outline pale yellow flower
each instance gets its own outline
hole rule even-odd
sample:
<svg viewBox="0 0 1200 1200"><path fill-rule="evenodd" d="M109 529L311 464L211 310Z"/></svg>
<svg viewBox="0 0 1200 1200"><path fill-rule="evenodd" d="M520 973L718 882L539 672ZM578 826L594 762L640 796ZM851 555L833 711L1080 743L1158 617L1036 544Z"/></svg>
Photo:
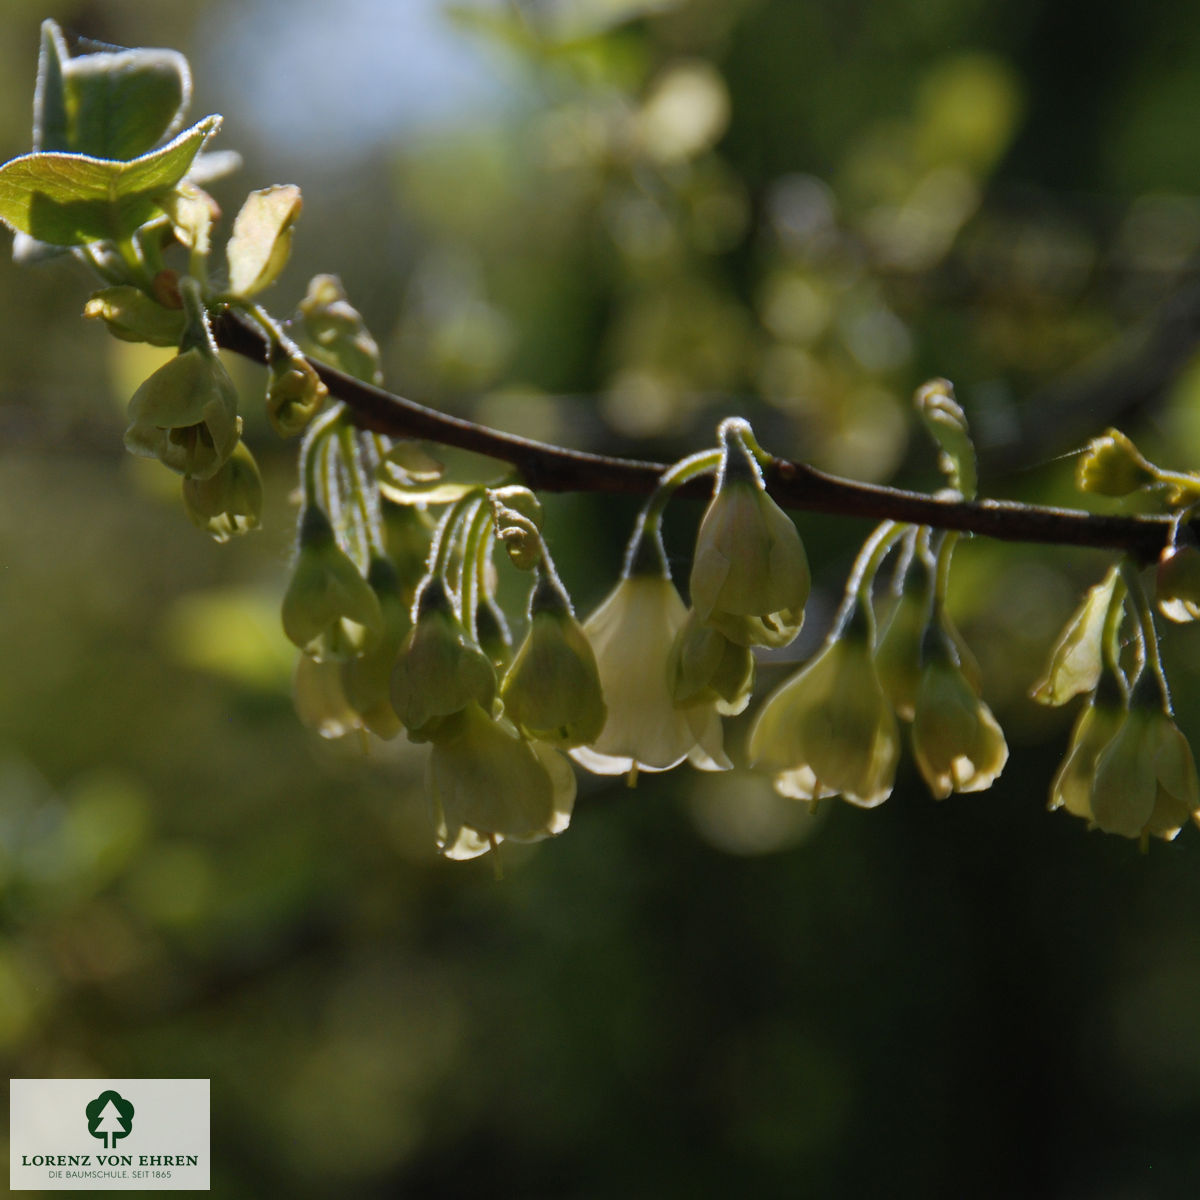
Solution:
<svg viewBox="0 0 1200 1200"><path fill-rule="evenodd" d="M1031 691L1032 698L1043 704L1062 705L1075 696L1095 689L1101 673L1103 634L1119 578L1119 570L1113 567L1102 582L1088 589L1082 602L1068 622L1052 651L1045 676Z"/></svg>
<svg viewBox="0 0 1200 1200"><path fill-rule="evenodd" d="M885 801L891 792L900 748L896 718L880 684L872 659L867 631L854 625L842 635L827 642L817 657L775 691L764 704L750 732L749 751L752 764L773 773L776 789L785 795L811 800L835 794L858 806L873 807Z"/></svg>
<svg viewBox="0 0 1200 1200"><path fill-rule="evenodd" d="M383 620L378 598L353 562L338 545L327 517L318 507L308 506L302 516L299 552L290 582L282 603L282 621L285 634L297 646L314 657L344 659L360 652L377 641L382 632Z"/></svg>
<svg viewBox="0 0 1200 1200"><path fill-rule="evenodd" d="M990 710L969 682L947 648L935 648L923 669L916 696L912 735L914 756L921 772L934 796L941 800L954 792L972 792L986 790L1000 774L1009 756L1004 734Z"/></svg>
<svg viewBox="0 0 1200 1200"><path fill-rule="evenodd" d="M672 642L686 620L687 611L671 579L651 574L638 574L622 579L583 626L594 652L608 714L602 731L590 745L572 749L571 755L588 770L600 774L619 774L638 770L663 771L687 759L704 770L728 769L731 765L723 752L721 721L712 702L699 702L680 707L674 703L668 665Z"/></svg>
<svg viewBox="0 0 1200 1200"><path fill-rule="evenodd" d="M1097 761L1126 719L1127 711L1123 698L1107 673L1096 691L1082 709L1073 728L1068 751L1052 782L1048 805L1049 809L1065 808L1067 812L1093 823L1092 794Z"/></svg>
<svg viewBox="0 0 1200 1200"><path fill-rule="evenodd" d="M529 736L567 747L594 741L604 727L607 713L595 656L585 633L566 605L539 608L532 612L528 632L502 682L499 694L509 717Z"/></svg>
<svg viewBox="0 0 1200 1200"><path fill-rule="evenodd" d="M1136 689L1128 715L1098 758L1091 793L1092 820L1101 830L1132 838L1154 835L1171 841L1190 817L1200 811L1200 787L1190 746L1170 716L1150 702L1139 702Z"/></svg>
<svg viewBox="0 0 1200 1200"><path fill-rule="evenodd" d="M434 578L426 585L418 602L417 619L391 672L391 703L413 742L436 738L443 723L473 703L490 710L496 693L495 668L479 648L470 641L440 580Z"/></svg>
<svg viewBox="0 0 1200 1200"><path fill-rule="evenodd" d="M473 701L443 724L433 745L427 769L427 784L440 851L449 858L471 858L503 840L534 841L560 833L569 825L576 789L575 775L567 759L553 747L526 741L509 721L492 717Z"/></svg>
<svg viewBox="0 0 1200 1200"><path fill-rule="evenodd" d="M905 589L896 602L884 631L879 639L874 655L877 672L884 690L899 716L908 721L913 720L918 686L921 675L921 646L931 615L931 597L927 585Z"/></svg>
<svg viewBox="0 0 1200 1200"><path fill-rule="evenodd" d="M336 739L363 727L362 719L346 697L342 673L343 663L332 659L319 660L303 653L299 655L293 678L293 700L298 717L304 725L324 738Z"/></svg>
<svg viewBox="0 0 1200 1200"><path fill-rule="evenodd" d="M755 662L752 651L747 647L733 642L717 629L702 623L693 608L672 644L668 668L672 682L672 694L677 706L710 701L722 715L736 715L745 709L750 700L755 678Z"/></svg>
<svg viewBox="0 0 1200 1200"><path fill-rule="evenodd" d="M698 532L690 581L691 602L700 621L711 625L740 645L783 646L793 639L801 625L810 586L810 574L804 549L794 523L767 494L757 473L743 477L728 476L722 480L703 518Z"/></svg>

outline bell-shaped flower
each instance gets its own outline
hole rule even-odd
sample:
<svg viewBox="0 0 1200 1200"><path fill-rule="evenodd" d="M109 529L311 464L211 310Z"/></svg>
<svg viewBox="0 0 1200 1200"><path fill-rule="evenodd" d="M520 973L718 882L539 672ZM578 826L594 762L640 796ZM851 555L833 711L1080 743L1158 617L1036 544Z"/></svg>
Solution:
<svg viewBox="0 0 1200 1200"><path fill-rule="evenodd" d="M896 601L885 628L878 640L874 655L878 676L886 694L901 718L910 722L914 716L917 691L921 675L921 647L931 616L932 599L927 585L905 589Z"/></svg>
<svg viewBox="0 0 1200 1200"><path fill-rule="evenodd" d="M396 504L381 496L380 501L384 543L387 554L397 572L401 592L411 603L428 569L428 560L434 528L434 523L427 511L417 506Z"/></svg>
<svg viewBox="0 0 1200 1200"><path fill-rule="evenodd" d="M937 629L926 640L926 660L917 689L912 731L914 758L933 795L940 800L955 792L985 791L1000 774L1009 756L1003 733L990 710L963 673L951 642Z"/></svg>
<svg viewBox="0 0 1200 1200"><path fill-rule="evenodd" d="M570 754L587 770L603 775L668 770L687 758L693 765L706 770L728 769L731 765L723 752L721 721L712 702L676 706L668 667L672 644L688 613L670 577L652 573L636 573L621 580L583 626L594 653L608 713L602 731L588 746L575 747Z"/></svg>
<svg viewBox="0 0 1200 1200"><path fill-rule="evenodd" d="M396 572L390 561L376 556L370 563L367 579L378 599L382 617L382 632L377 642L341 664L342 684L347 701L360 718L362 726L384 740L394 738L401 731L401 723L392 705L391 694L392 673L402 647L412 626L409 608L402 597Z"/></svg>
<svg viewBox="0 0 1200 1200"><path fill-rule="evenodd" d="M691 602L699 621L713 626L732 641L741 645L784 646L794 638L801 625L810 586L810 576L805 552L795 525L766 492L758 463L740 435L745 423L732 420L721 424L722 460L714 495L703 517L697 537L690 581Z"/></svg>
<svg viewBox="0 0 1200 1200"><path fill-rule="evenodd" d="M608 717L594 652L558 583L543 570L534 587L530 603L530 620L528 632L501 684L500 693L506 713L527 736L566 747L577 746L597 739Z"/></svg>
<svg viewBox="0 0 1200 1200"><path fill-rule="evenodd" d="M184 506L192 522L210 534L217 542L224 543L234 536L258 528L262 504L262 482L256 462L244 442L240 441L232 454L214 475L206 479L185 477L182 484Z"/></svg>
<svg viewBox="0 0 1200 1200"><path fill-rule="evenodd" d="M560 833L569 823L577 785L569 760L551 747L526 741L506 718L495 719L474 701L444 722L434 742L427 770L427 783L439 848L449 858L471 858L503 840L533 841Z"/></svg>
<svg viewBox="0 0 1200 1200"><path fill-rule="evenodd" d="M1044 678L1031 691L1032 698L1046 705L1062 705L1075 696L1094 690L1101 675L1103 635L1119 579L1119 570L1114 566L1103 581L1088 589L1082 602L1068 622L1052 651Z"/></svg>
<svg viewBox="0 0 1200 1200"><path fill-rule="evenodd" d="M237 413L237 395L233 381L215 353L195 346L182 351L152 374L136 390L129 404L129 425L123 438L128 451L144 457L154 457L183 476L205 480L215 475L237 447L243 423Z"/></svg>
<svg viewBox="0 0 1200 1200"><path fill-rule="evenodd" d="M391 673L392 706L414 742L435 739L449 718L474 704L490 713L496 692L496 674L490 661L468 637L439 578L430 579L418 597L416 620Z"/></svg>
<svg viewBox="0 0 1200 1200"><path fill-rule="evenodd" d="M749 704L755 677L755 660L749 648L729 640L721 631L701 622L693 609L688 612L686 621L674 640L668 665L674 701L679 707L697 703L711 703L722 715L737 715Z"/></svg>
<svg viewBox="0 0 1200 1200"><path fill-rule="evenodd" d="M504 613L492 596L485 592L477 603L475 611L475 635L479 647L498 672L506 671L513 658L512 638Z"/></svg>
<svg viewBox="0 0 1200 1200"><path fill-rule="evenodd" d="M813 660L783 684L766 700L749 733L749 752L752 765L773 773L775 789L782 794L809 801L836 794L861 807L874 807L886 800L892 791L899 752L899 735L895 715L884 693L872 660L869 624L857 610L843 633L831 637Z"/></svg>
<svg viewBox="0 0 1200 1200"><path fill-rule="evenodd" d="M1170 716L1155 701L1147 670L1131 695L1128 715L1097 760L1091 794L1092 820L1102 831L1140 839L1151 834L1171 841L1190 817L1200 811L1200 786L1190 746Z"/></svg>
<svg viewBox="0 0 1200 1200"><path fill-rule="evenodd" d="M343 664L333 659L318 660L307 654L300 653L293 677L293 702L301 723L324 738L337 739L363 727L362 719L346 696L342 673Z"/></svg>
<svg viewBox="0 0 1200 1200"><path fill-rule="evenodd" d="M1128 711L1124 692L1109 671L1103 671L1096 689L1080 712L1073 729L1067 753L1052 782L1048 806L1051 811L1060 808L1093 824L1092 794L1097 762L1124 722Z"/></svg>
<svg viewBox="0 0 1200 1200"><path fill-rule="evenodd" d="M302 517L297 560L282 606L283 631L291 641L313 657L344 659L362 652L376 642L382 632L383 621L378 599L353 562L338 545L328 518L318 507L309 504Z"/></svg>

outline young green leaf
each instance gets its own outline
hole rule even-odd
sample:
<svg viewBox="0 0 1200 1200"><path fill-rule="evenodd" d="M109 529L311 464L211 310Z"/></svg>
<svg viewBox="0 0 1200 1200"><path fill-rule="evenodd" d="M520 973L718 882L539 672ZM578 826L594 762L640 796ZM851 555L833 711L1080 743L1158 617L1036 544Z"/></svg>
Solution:
<svg viewBox="0 0 1200 1200"><path fill-rule="evenodd" d="M256 294L274 281L286 263L292 241L292 228L302 206L300 189L292 185L270 187L251 192L236 217L232 235L227 245L230 285L229 290L232 295L246 297Z"/></svg>
<svg viewBox="0 0 1200 1200"><path fill-rule="evenodd" d="M220 116L210 115L159 149L128 162L116 162L72 153L52 152L27 154L0 166L0 221L45 243L61 246L79 245L98 240L122 240L162 211L160 198L182 180L202 146L221 124Z"/></svg>
<svg viewBox="0 0 1200 1200"><path fill-rule="evenodd" d="M146 153L179 128L191 94L191 76L186 58L178 52L162 49L137 49L70 56L58 25L51 21L44 22L35 105L34 149L41 152L59 151L127 162Z"/></svg>

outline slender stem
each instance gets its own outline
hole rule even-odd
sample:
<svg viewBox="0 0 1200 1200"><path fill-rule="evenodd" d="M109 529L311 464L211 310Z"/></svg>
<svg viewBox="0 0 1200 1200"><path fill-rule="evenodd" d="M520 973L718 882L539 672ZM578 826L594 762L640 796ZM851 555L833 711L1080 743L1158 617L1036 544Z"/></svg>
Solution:
<svg viewBox="0 0 1200 1200"><path fill-rule="evenodd" d="M874 614L870 600L871 585L878 570L887 555L896 543L905 536L907 529L887 519L874 530L861 547L852 567L846 585L842 602L835 616L827 642L839 636L849 621L857 605L861 607L867 618L873 636L874 630Z"/></svg>
<svg viewBox="0 0 1200 1200"><path fill-rule="evenodd" d="M660 476L650 498L639 513L626 550L622 577L627 578L634 574L655 574L670 579L670 573L661 542L661 517L667 503L680 487L703 475L711 473L719 468L722 458L720 450L708 450L696 453L665 469Z"/></svg>
<svg viewBox="0 0 1200 1200"><path fill-rule="evenodd" d="M369 486L363 468L357 442L357 431L351 426L342 421L337 428L337 435L342 457L347 466L353 498L358 510L364 530L365 547L368 558L375 554L386 557L382 534L382 523L378 507L378 493L376 488Z"/></svg>
<svg viewBox="0 0 1200 1200"><path fill-rule="evenodd" d="M944 533L937 551L934 596L934 611L940 613L944 607L948 591L950 569L954 550L961 535L957 530Z"/></svg>
<svg viewBox="0 0 1200 1200"><path fill-rule="evenodd" d="M698 452L681 460L662 473L650 498L643 510L644 520L647 527L657 530L666 505L677 490L692 480L712 473L721 467L722 451L713 449Z"/></svg>
<svg viewBox="0 0 1200 1200"><path fill-rule="evenodd" d="M488 532L492 519L490 505L481 502L471 515L462 543L462 564L460 580L460 598L461 620L472 642L478 642L476 615L481 589L481 576L485 567L481 551L489 543Z"/></svg>
<svg viewBox="0 0 1200 1200"><path fill-rule="evenodd" d="M442 579L449 595L454 591L447 576L457 535L457 531L465 521L469 521L474 515L476 507L482 503L479 493L471 492L453 503L439 525L435 540L434 565L432 574Z"/></svg>
<svg viewBox="0 0 1200 1200"><path fill-rule="evenodd" d="M1152 671L1157 681L1162 701L1163 710L1169 717L1173 712L1169 689L1159 652L1157 632L1151 608L1135 564L1124 561L1121 565L1122 577L1128 589L1130 599L1138 621L1146 658L1146 667Z"/></svg>
<svg viewBox="0 0 1200 1200"><path fill-rule="evenodd" d="M1168 542L1171 521L1167 516L1115 516L1004 501L960 501L842 479L795 461L773 458L764 472L767 490L779 504L799 510L896 521L978 534L1002 540L1081 546L1123 551L1144 562L1155 560ZM513 465L530 488L548 492L653 493L668 464L586 453L523 438L442 413L346 375L314 360L309 362L334 397L345 403L359 427L392 436L422 438L470 450ZM220 347L262 363L265 355L265 336L245 317L229 309L214 321L214 334ZM708 492L696 479L681 485L680 494L703 496Z"/></svg>
<svg viewBox="0 0 1200 1200"><path fill-rule="evenodd" d="M1120 681L1127 694L1128 684L1120 665L1120 628L1125 616L1125 602L1127 591L1124 580L1118 568L1113 566L1112 571L1117 573L1105 620L1102 636L1102 653L1113 675Z"/></svg>
<svg viewBox="0 0 1200 1200"><path fill-rule="evenodd" d="M306 503L311 504L316 502L318 493L318 469L320 461L319 449L340 417L343 411L340 406L334 406L311 423L305 434L300 453L300 474Z"/></svg>

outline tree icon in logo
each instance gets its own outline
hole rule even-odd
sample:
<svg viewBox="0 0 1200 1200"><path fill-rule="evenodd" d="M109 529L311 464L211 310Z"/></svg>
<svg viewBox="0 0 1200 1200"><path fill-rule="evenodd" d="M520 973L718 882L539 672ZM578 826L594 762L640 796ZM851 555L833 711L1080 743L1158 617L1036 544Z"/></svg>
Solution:
<svg viewBox="0 0 1200 1200"><path fill-rule="evenodd" d="M92 1136L104 1140L105 1148L112 1150L118 1139L128 1136L132 1129L135 1106L114 1090L106 1090L85 1106L89 1132Z"/></svg>

